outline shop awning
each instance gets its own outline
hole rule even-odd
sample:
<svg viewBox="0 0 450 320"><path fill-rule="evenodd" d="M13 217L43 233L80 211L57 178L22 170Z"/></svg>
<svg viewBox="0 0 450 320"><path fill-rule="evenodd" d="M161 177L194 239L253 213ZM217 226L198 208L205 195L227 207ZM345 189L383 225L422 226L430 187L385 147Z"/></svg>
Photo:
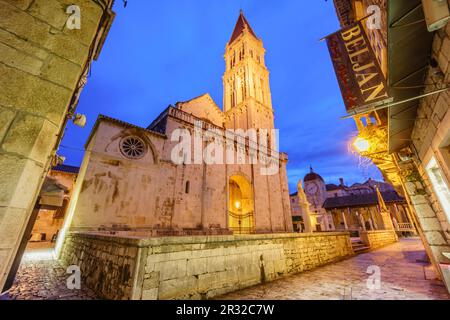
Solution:
<svg viewBox="0 0 450 320"><path fill-rule="evenodd" d="M430 59L433 37L433 33L428 32L426 24L424 20L424 15L421 0L388 0L388 85L390 90L390 94L394 99L393 103L416 97L421 95L424 89L423 85ZM389 133L389 152L394 152L410 144L411 134L414 126L417 110L420 100L415 100L402 104L393 106L389 108L389 119L388 123Z"/></svg>

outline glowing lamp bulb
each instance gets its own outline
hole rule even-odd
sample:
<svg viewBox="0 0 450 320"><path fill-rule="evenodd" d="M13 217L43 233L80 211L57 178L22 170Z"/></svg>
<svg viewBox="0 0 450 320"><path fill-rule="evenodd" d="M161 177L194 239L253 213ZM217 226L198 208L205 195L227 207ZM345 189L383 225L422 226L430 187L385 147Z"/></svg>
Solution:
<svg viewBox="0 0 450 320"><path fill-rule="evenodd" d="M370 145L369 141L363 138L357 137L353 143L353 145L358 152L367 152L369 149Z"/></svg>
<svg viewBox="0 0 450 320"><path fill-rule="evenodd" d="M238 210L239 209L241 205L242 204L238 201L235 202L235 206Z"/></svg>

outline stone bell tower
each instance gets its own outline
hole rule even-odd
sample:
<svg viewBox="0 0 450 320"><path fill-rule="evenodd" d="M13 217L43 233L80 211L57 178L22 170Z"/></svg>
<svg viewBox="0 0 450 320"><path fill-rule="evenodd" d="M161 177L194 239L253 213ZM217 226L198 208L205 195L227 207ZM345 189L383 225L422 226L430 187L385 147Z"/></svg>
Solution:
<svg viewBox="0 0 450 320"><path fill-rule="evenodd" d="M223 79L223 86L224 90L223 97L224 101L225 123L226 128L235 129L247 129L251 128L274 129L274 121L269 81L269 72L266 67L264 58L265 52L261 39L258 38L252 29L241 10L231 38L227 44L225 53L226 69Z"/></svg>

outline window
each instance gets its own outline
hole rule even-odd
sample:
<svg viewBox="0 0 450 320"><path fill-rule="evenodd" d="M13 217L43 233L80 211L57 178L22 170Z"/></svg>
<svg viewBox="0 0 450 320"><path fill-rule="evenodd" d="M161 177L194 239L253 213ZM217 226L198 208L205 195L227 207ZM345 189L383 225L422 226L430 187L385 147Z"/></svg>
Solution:
<svg viewBox="0 0 450 320"><path fill-rule="evenodd" d="M260 81L261 95L261 102L263 103L265 102L264 91L264 81L261 77Z"/></svg>
<svg viewBox="0 0 450 320"><path fill-rule="evenodd" d="M447 217L447 220L450 221L450 190L444 175L442 171L439 167L437 162L434 156L430 161L426 168L429 178L430 176L431 183L441 205Z"/></svg>
<svg viewBox="0 0 450 320"><path fill-rule="evenodd" d="M130 136L123 138L120 142L120 150L123 155L128 158L133 159L138 159L142 158L145 154L146 148L144 141L140 138L136 136Z"/></svg>
<svg viewBox="0 0 450 320"><path fill-rule="evenodd" d="M185 186L185 193L188 194L189 193L190 185L190 181L186 181Z"/></svg>

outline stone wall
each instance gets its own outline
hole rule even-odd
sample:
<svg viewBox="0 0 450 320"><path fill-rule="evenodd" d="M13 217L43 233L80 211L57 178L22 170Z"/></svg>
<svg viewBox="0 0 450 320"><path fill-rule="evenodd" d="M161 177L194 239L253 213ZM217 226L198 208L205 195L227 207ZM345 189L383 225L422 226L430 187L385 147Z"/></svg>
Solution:
<svg viewBox="0 0 450 320"><path fill-rule="evenodd" d="M450 91L438 93L421 99L417 112L417 117L412 135L413 145L415 153L414 164L402 164L401 168L407 192L414 208L424 244L431 261L439 271L449 290L450 290L450 273L447 268L441 268L439 264L450 265L450 260L442 254L450 251L450 228L449 213L445 213L427 172L426 167L434 157L439 166L439 168L449 182L450 174L450 112ZM438 64L435 68L430 67L424 83L436 83L436 85L426 86L424 92L427 93L442 88L450 82L450 23L447 26L435 32L432 49L432 56Z"/></svg>
<svg viewBox="0 0 450 320"><path fill-rule="evenodd" d="M91 235L85 234L70 234L66 238L60 260L65 265L75 265L79 266L84 283L101 297L112 299L132 298L133 277L136 273L136 265L141 248L139 239Z"/></svg>
<svg viewBox="0 0 450 320"><path fill-rule="evenodd" d="M110 8L112 1L77 0L76 4L81 8L82 30L68 30L65 25L69 16L65 10L74 1L60 0L0 0L0 196L0 290L2 289L13 262L45 174L49 167L51 156L65 122L68 109L74 93L80 91L76 88L88 62L97 51L100 34L101 18L104 23L104 9L100 4Z"/></svg>
<svg viewBox="0 0 450 320"><path fill-rule="evenodd" d="M62 261L66 264L74 264L80 266L84 282L104 299L207 299L229 292L304 271L354 255L348 233L280 234L220 236L141 238L130 238L99 234L71 233L66 240Z"/></svg>
<svg viewBox="0 0 450 320"><path fill-rule="evenodd" d="M376 230L374 231L360 231L360 236L363 243L370 247L370 249L375 249L394 243L398 241L398 238L394 230Z"/></svg>
<svg viewBox="0 0 450 320"><path fill-rule="evenodd" d="M413 143L419 157L424 158L434 138L438 132L439 125L443 122L450 105L450 91L446 91L441 93L428 96L421 99L419 107L417 111L417 118L412 135ZM438 62L438 67L434 69L430 68L424 83L437 83L437 86L426 86L424 92L425 93L431 92L436 90L440 87L444 88L444 85L450 81L450 24L445 28L441 29L435 33L432 49L432 57ZM443 72L440 74L437 72Z"/></svg>

